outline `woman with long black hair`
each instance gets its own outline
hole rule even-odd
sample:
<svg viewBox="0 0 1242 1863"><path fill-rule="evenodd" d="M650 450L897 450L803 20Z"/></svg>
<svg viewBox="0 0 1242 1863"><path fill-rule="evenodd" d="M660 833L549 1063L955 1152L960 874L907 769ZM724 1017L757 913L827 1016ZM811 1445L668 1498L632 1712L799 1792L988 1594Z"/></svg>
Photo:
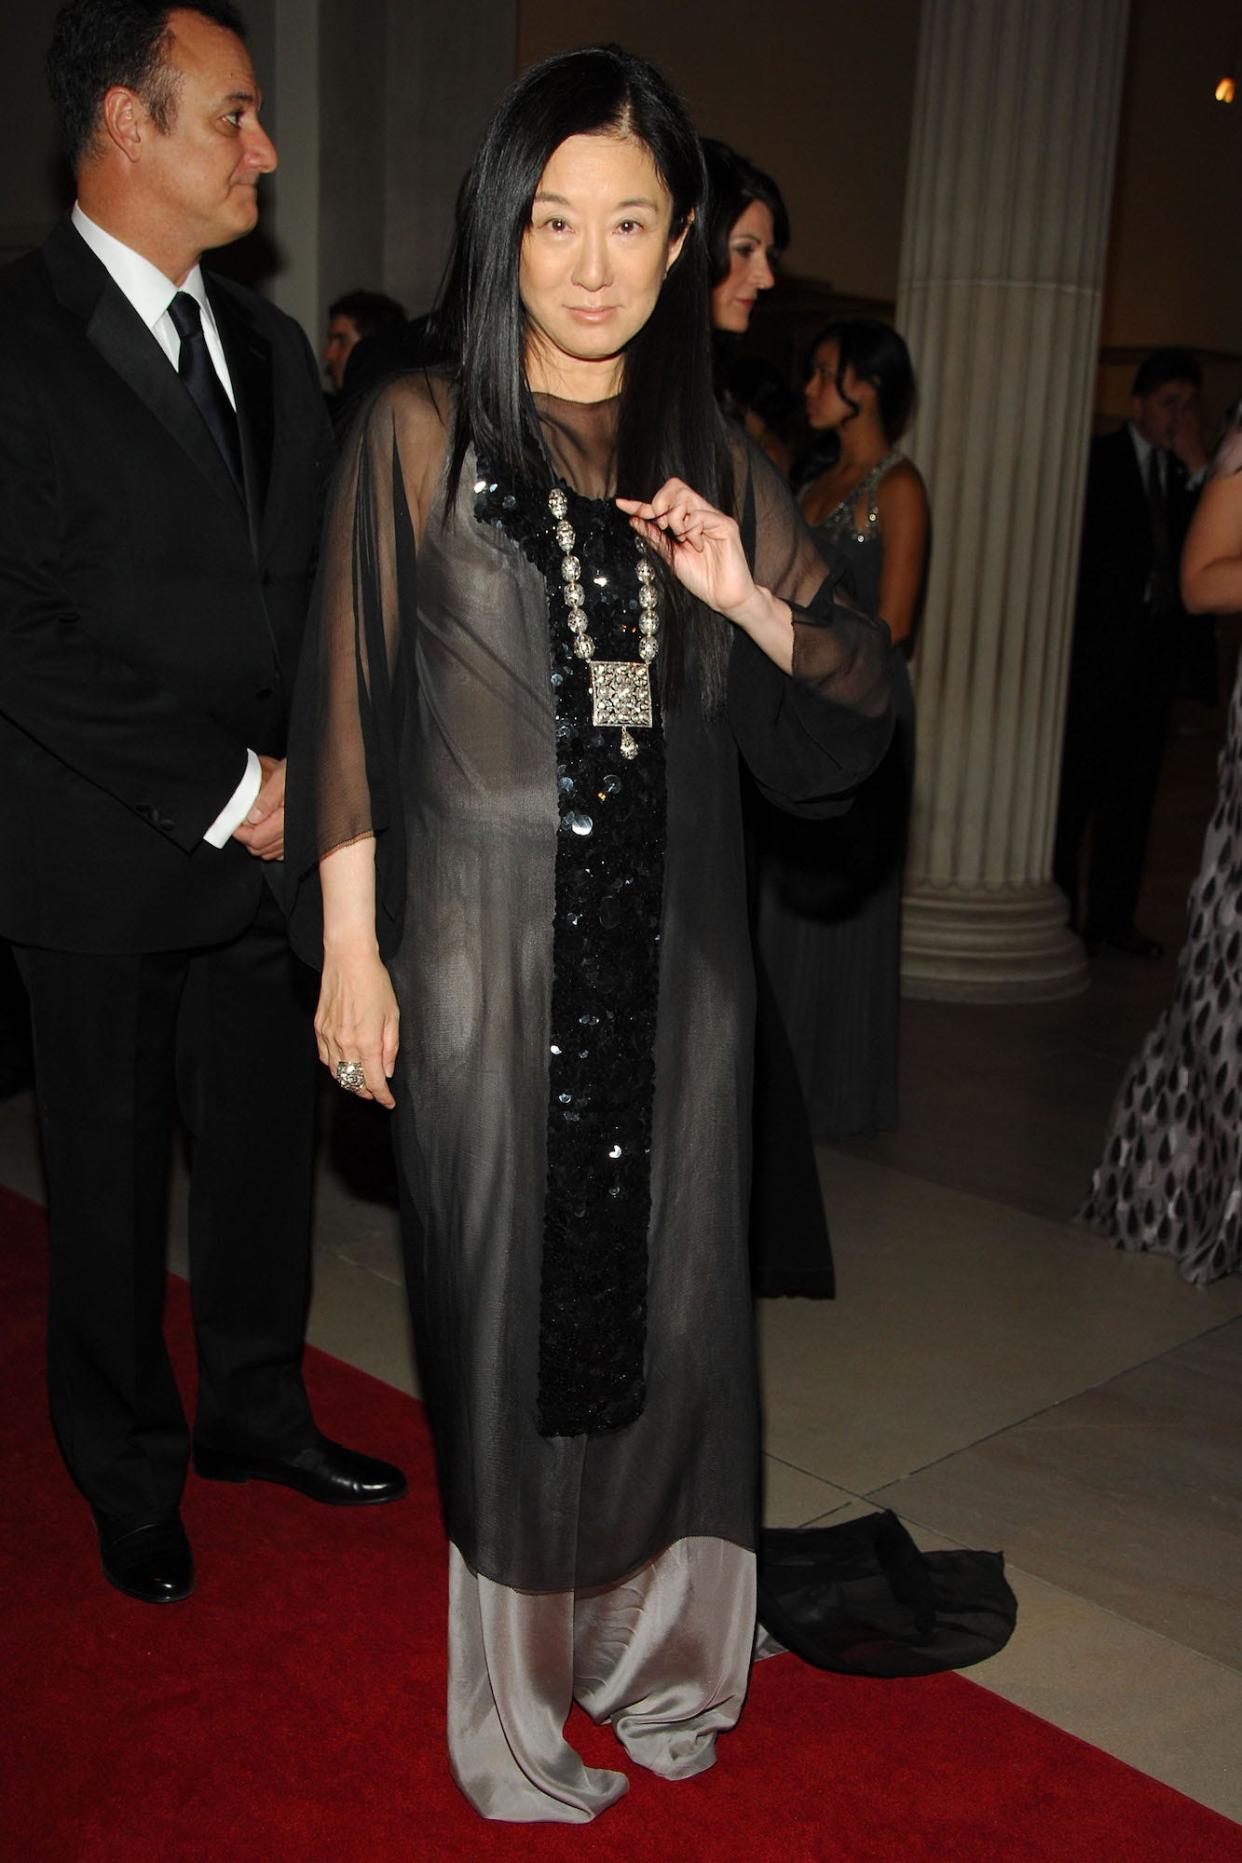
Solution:
<svg viewBox="0 0 1242 1863"><path fill-rule="evenodd" d="M788 822L768 805L743 770L742 799L756 996L750 1242L753 1290L761 1296L835 1297L835 1271L813 1135L791 1040L756 933L765 848ZM704 229L711 281L710 306L716 393L722 412L737 422L785 478L791 456L778 431L751 408L754 386L744 380L749 369L771 367L737 355L738 340L747 332L759 294L773 287L778 256L790 241L790 224L782 196L773 178L722 141L703 141L708 190ZM777 408L783 389L775 370Z"/></svg>
<svg viewBox="0 0 1242 1863"><path fill-rule="evenodd" d="M710 272L710 304L717 397L726 413L738 422L783 475L788 476L792 456L788 438L797 404L779 370L759 357L737 355L740 338L747 333L759 296L775 286L777 261L790 241L790 224L783 198L774 179L724 142L705 138L702 145L709 184L704 229Z"/></svg>
<svg viewBox="0 0 1242 1863"><path fill-rule="evenodd" d="M735 338L746 333L759 295L774 286L778 257L790 243L790 223L784 200L774 179L726 143L706 138L702 144L708 179L708 200L705 233L711 281L710 310L713 331Z"/></svg>
<svg viewBox="0 0 1242 1863"><path fill-rule="evenodd" d="M880 756L888 736L886 631L833 600L821 563L775 473L726 437L713 402L701 233L702 155L683 108L654 69L611 48L552 58L517 81L486 134L465 190L446 308L452 376L408 375L381 391L358 425L329 518L318 598L319 638L305 667L292 768L291 859L322 882L324 964L317 1028L321 1057L342 1086L397 1108L410 1294L450 1545L449 1738L454 1777L484 1816L585 1822L626 1790L624 1774L585 1768L562 1732L573 1699L614 1726L631 1757L668 1778L701 1772L742 1708L753 1634L757 1412L745 1239L751 1008L736 756L739 745L766 791L794 808L824 813Z"/></svg>

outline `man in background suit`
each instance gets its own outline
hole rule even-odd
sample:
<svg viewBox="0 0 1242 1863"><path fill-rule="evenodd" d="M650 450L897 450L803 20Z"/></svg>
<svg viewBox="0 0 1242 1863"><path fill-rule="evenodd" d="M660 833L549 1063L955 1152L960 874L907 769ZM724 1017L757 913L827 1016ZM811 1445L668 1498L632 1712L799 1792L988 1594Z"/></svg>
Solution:
<svg viewBox="0 0 1242 1863"><path fill-rule="evenodd" d="M178 1511L191 1444L161 1331L167 1170L176 1101L194 1142L189 1252L200 1375L192 1451L198 1474L220 1480L270 1479L336 1505L392 1500L405 1489L400 1471L327 1441L314 1426L299 1368L307 1299L315 1053L309 1001L270 882L281 870L286 712L303 627L331 442L313 357L299 327L251 293L199 270L200 253L243 236L256 223L258 180L276 166L239 17L224 0L168 8L151 0L70 0L57 17L47 70L79 189L73 217L0 281L0 934L12 940L31 1001L38 1105L48 1173L51 1252L49 1379L53 1418L67 1463L96 1516L105 1576L133 1597L160 1603L189 1595L194 1569Z"/></svg>
<svg viewBox="0 0 1242 1863"><path fill-rule="evenodd" d="M1196 403L1202 377L1195 357L1183 349L1157 350L1140 365L1132 384L1130 420L1123 428L1093 441L1088 472L1054 858L1054 877L1070 901L1070 924L1082 932L1089 950L1107 948L1138 957L1157 957L1162 947L1134 924L1152 812L1186 621L1177 581L1181 551L1206 462ZM1088 826L1090 835L1085 910L1079 904L1079 866Z"/></svg>
<svg viewBox="0 0 1242 1863"><path fill-rule="evenodd" d="M339 396L343 388L347 364L358 345L374 335L403 329L406 323L405 309L398 301L383 293L360 288L346 293L330 304L327 340L321 359L334 396Z"/></svg>

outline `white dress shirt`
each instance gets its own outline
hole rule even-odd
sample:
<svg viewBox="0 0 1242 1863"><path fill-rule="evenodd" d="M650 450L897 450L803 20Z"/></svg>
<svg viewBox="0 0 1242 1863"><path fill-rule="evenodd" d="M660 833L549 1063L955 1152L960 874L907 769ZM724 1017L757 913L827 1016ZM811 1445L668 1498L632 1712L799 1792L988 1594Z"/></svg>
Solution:
<svg viewBox="0 0 1242 1863"><path fill-rule="evenodd" d="M209 354L232 405L236 407L233 387L200 267L197 263L179 286L171 281L146 258L95 224L76 203L72 213L72 224L155 337L175 370L179 364L181 340L168 310L178 291L193 296L199 305Z"/></svg>
<svg viewBox="0 0 1242 1863"><path fill-rule="evenodd" d="M1143 435L1132 420L1128 425L1131 438L1135 451L1141 480L1145 489L1148 481L1148 461L1153 449L1151 444ZM1167 471L1162 449L1158 449L1158 471L1161 488L1165 489L1167 485Z"/></svg>
<svg viewBox="0 0 1242 1863"><path fill-rule="evenodd" d="M1146 440L1132 420L1128 425L1135 450L1141 478L1145 489L1147 484L1148 460L1153 449L1151 443ZM1162 490L1167 493L1170 455L1166 449L1157 449L1159 479ZM1189 491L1194 491L1206 477L1208 467L1206 463L1193 474L1188 474L1185 487Z"/></svg>
<svg viewBox="0 0 1242 1863"><path fill-rule="evenodd" d="M236 406L232 383L199 264L178 286L143 256L94 223L75 202L71 222L160 345L174 370L178 367L181 340L168 310L178 291L184 291L198 301L209 355L232 405ZM203 837L212 847L223 848L251 809L262 785L262 770L255 751L247 749L245 770L238 787Z"/></svg>

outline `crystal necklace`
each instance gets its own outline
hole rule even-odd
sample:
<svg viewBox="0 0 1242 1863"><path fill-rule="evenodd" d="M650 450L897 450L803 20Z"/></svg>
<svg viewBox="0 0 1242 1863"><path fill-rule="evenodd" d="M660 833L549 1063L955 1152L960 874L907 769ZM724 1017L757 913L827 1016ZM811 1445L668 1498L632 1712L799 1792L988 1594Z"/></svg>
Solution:
<svg viewBox="0 0 1242 1863"><path fill-rule="evenodd" d="M629 727L651 728L653 720L650 666L658 654L658 598L655 575L641 539L636 539L640 619L639 661L595 661L594 644L587 630L581 564L575 553L575 532L567 517L568 501L561 487L552 488L547 501L555 526L554 537L562 552L561 575L574 654L586 663L590 675L594 725L621 729L620 752L627 760L638 756L638 745Z"/></svg>

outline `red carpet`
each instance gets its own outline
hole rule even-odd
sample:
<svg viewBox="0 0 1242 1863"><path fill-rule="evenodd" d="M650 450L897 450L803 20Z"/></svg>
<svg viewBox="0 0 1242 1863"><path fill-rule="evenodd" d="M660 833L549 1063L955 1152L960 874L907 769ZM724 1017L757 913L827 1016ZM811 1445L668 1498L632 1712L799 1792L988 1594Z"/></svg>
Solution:
<svg viewBox="0 0 1242 1863"><path fill-rule="evenodd" d="M0 1190L0 1469L3 1473L0 1765L3 1769L0 1852L23 1863L361 1859L587 1858L642 1863L704 1858L714 1863L920 1863L1240 1863L1242 1829L958 1676L881 1683L820 1675L783 1656L758 1667L742 1726L721 1742L718 1767L700 1779L667 1785L631 1767L631 1794L591 1827L494 1826L477 1819L452 1786L443 1751L445 1563L422 1413L408 1398L324 1355L308 1353L308 1379L327 1432L405 1465L412 1497L374 1512L327 1511L277 1488L189 1483L183 1512L196 1549L200 1588L190 1603L156 1610L122 1598L101 1581L88 1513L64 1473L45 1418L42 1376L42 1211ZM592 1763L621 1765L618 1743L577 1715L573 1737ZM173 1283L169 1320L179 1366L191 1364L185 1289Z"/></svg>

